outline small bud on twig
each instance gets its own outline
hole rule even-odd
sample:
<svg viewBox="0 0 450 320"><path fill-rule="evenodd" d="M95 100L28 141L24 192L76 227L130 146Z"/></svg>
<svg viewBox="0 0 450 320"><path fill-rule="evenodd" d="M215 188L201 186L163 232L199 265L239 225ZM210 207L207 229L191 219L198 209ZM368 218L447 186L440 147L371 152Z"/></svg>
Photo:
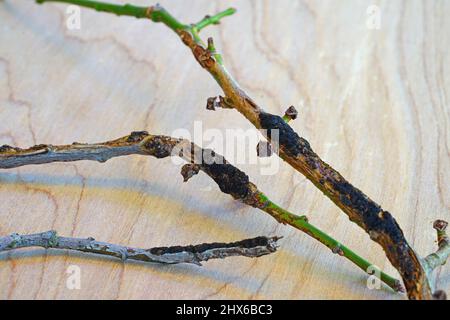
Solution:
<svg viewBox="0 0 450 320"><path fill-rule="evenodd" d="M233 107L228 104L223 96L218 96L216 97L211 97L207 99L207 102L206 109L209 110L215 111L217 107L218 108L227 108L229 109Z"/></svg>
<svg viewBox="0 0 450 320"><path fill-rule="evenodd" d="M342 249L338 244L337 246L332 249L332 252L335 254L337 254L341 256L344 256L344 253Z"/></svg>
<svg viewBox="0 0 450 320"><path fill-rule="evenodd" d="M200 170L200 166L195 164L186 164L182 166L181 173L184 179L184 182L186 182L193 176L197 174Z"/></svg>
<svg viewBox="0 0 450 320"><path fill-rule="evenodd" d="M287 122L289 122L291 120L295 120L297 118L298 114L298 112L294 106L290 106L285 112L283 119Z"/></svg>

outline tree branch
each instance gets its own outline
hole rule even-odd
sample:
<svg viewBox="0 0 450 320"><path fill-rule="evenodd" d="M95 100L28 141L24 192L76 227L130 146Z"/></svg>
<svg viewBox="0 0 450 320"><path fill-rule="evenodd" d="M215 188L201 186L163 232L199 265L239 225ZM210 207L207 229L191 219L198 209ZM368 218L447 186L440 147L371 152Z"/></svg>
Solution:
<svg viewBox="0 0 450 320"><path fill-rule="evenodd" d="M139 131L118 139L101 143L89 144L74 143L70 145L55 146L42 144L26 149L22 149L5 145L0 148L0 169L7 169L26 165L85 160L104 162L111 158L133 154L146 155L162 158L173 156L180 157L189 162L182 167L181 173L186 181L201 170L214 180L218 185L221 191L248 205L259 209L269 214L280 223L288 224L316 239L329 248L332 252L343 256L355 264L365 272L376 270L375 275L380 275L380 279L397 292L403 290L399 281L383 272L348 248L313 225L309 223L306 217L296 215L282 208L273 202L251 182L246 174L232 165L222 156L209 149L203 149L186 140L158 135L151 135L144 131Z"/></svg>
<svg viewBox="0 0 450 320"><path fill-rule="evenodd" d="M178 34L183 43L190 48L195 58L202 67L209 72L221 87L225 95L224 100L228 106L232 106L242 114L257 128L267 130L266 139L271 140L271 129L279 130L279 155L295 169L306 177L345 213L354 222L368 233L372 240L380 244L389 260L401 275L410 299L432 299L432 292L427 273L421 259L410 246L401 229L392 215L345 179L341 174L321 159L312 149L308 141L298 135L280 116L267 113L250 98L228 72L217 58L217 54L210 51L212 40L206 49L198 34L199 30L186 25L179 22L158 5L147 8L144 15L143 9L129 5L117 6L94 1L82 0L39 0L39 2L56 1L76 4L93 8L100 11L112 12L119 15L130 15L140 18L146 17L155 22L162 22Z"/></svg>
<svg viewBox="0 0 450 320"><path fill-rule="evenodd" d="M0 252L8 251L28 247L38 247L70 250L84 252L116 257L123 261L130 260L168 264L188 263L192 264L201 265L201 262L213 259L220 259L233 256L242 256L254 258L273 253L277 250L279 237L260 237L229 243L205 243L196 245L164 247L158 247L147 249L143 249L96 241L92 238L84 239L58 236L55 230L40 233L24 235L14 234L0 238Z"/></svg>

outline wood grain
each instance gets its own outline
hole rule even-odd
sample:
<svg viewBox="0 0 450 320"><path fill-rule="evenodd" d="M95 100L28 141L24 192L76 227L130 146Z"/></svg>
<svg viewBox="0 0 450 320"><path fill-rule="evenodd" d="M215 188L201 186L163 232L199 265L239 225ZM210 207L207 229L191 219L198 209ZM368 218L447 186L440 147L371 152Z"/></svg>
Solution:
<svg viewBox="0 0 450 320"><path fill-rule="evenodd" d="M231 4L239 10L216 27L205 28L203 36L212 35L229 69L250 95L270 112L282 114L293 103L301 114L291 125L308 140L319 155L397 218L410 242L422 256L437 248L432 223L437 218L450 219L450 106L450 40L449 1L352 1L338 2L324 1L238 1ZM183 265L167 266L126 263L86 255L35 249L18 251L0 255L0 299L77 299L179 298L296 299L403 299L388 289L370 290L366 287L366 275L313 240L290 227L279 225L270 217L233 201L201 174L183 184L179 169L169 161L135 156L113 159L103 164L85 162L24 167L0 172L0 234L31 233L54 229L61 235L80 237L92 236L99 240L140 247L236 240L261 235L283 235L279 253L256 259L235 258L209 262L202 267ZM25 147L38 143L62 144L113 139L138 129L168 136L181 127L193 132L194 122L200 120L204 129L253 128L234 110L205 111L206 98L220 93L219 88L192 58L191 54L165 26L144 21L81 10L81 30L66 29L66 5L50 4L39 6L24 0L4 0L0 4L0 143ZM387 271L395 274L380 248L305 179L282 162L277 175L262 175L258 165L239 164L257 185L273 199L297 214L308 214L312 222ZM227 1L159 1L182 21L193 21L230 5ZM67 289L67 268L73 264L81 268L81 290ZM381 10L380 30L367 29L367 6L377 4ZM447 265L438 272L439 287L450 292L450 270ZM148 5L146 1L134 0L135 4Z"/></svg>

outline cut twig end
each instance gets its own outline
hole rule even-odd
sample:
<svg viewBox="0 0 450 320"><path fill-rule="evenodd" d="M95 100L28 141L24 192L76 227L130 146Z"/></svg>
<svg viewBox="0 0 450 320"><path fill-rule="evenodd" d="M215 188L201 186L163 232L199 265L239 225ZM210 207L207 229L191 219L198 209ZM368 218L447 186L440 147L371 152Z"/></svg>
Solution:
<svg viewBox="0 0 450 320"><path fill-rule="evenodd" d="M268 237L267 244L267 249L272 252L274 252L281 246L276 242L284 237L280 236L274 236L269 238Z"/></svg>
<svg viewBox="0 0 450 320"><path fill-rule="evenodd" d="M446 233L446 229L448 225L448 222L441 220L436 220L433 224L433 228L437 231L437 235L438 249L424 258L424 265L426 269L427 275L430 276L433 271L437 268L445 264L450 256L450 239ZM446 300L446 296L444 291L440 290L436 290L433 294L433 299L440 300Z"/></svg>
<svg viewBox="0 0 450 320"><path fill-rule="evenodd" d="M433 224L433 228L438 231L440 232L444 232L446 229L449 223L443 220L436 220Z"/></svg>
<svg viewBox="0 0 450 320"><path fill-rule="evenodd" d="M285 112L284 117L282 117L288 121L291 120L295 120L298 116L298 112L294 106L290 106Z"/></svg>
<svg viewBox="0 0 450 320"><path fill-rule="evenodd" d="M208 49L211 53L215 53L215 48L214 41L212 37L208 37L207 41L208 45Z"/></svg>

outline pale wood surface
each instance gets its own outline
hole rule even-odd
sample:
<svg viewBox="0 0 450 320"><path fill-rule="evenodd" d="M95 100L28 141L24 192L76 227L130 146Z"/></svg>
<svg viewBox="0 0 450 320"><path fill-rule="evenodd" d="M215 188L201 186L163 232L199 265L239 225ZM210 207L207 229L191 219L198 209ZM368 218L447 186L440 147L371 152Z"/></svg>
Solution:
<svg viewBox="0 0 450 320"><path fill-rule="evenodd" d="M248 92L271 112L282 113L290 103L300 107L300 117L291 125L310 141L316 152L396 217L411 243L423 256L436 248L432 222L437 218L450 219L449 103L450 95L450 1L375 1L381 8L381 30L369 30L366 26L366 9L374 1L264 1L215 2L205 1L160 1L176 16L185 21L196 21L205 15L233 5L239 12L205 31L205 35L213 35L229 69ZM231 241L264 234L284 235L279 253L258 259L234 258L206 263L202 268L184 265L168 266L126 263L84 255L34 249L0 255L0 298L74 299L79 298L112 299L145 298L255 298L402 299L388 289L370 290L366 288L366 276L347 261L333 255L319 243L289 227L278 225L270 216L236 203L200 174L184 185L178 169L168 160L134 156L110 160L104 164L85 162L24 167L0 172L0 235L56 229L61 235L92 236L99 240L143 247L211 241ZM203 129L252 128L249 123L234 110L205 111L205 98L220 93L218 86L197 64L178 38L162 25L145 21L82 10L81 30L66 30L66 5L47 4L39 6L28 0L2 0L0 6L0 143L24 147L39 143L59 144L108 140L139 129L169 135L179 128L193 129L193 121L202 121ZM257 185L275 201L297 213L307 213L313 222L387 271L393 272L381 249L305 179L282 162L277 176L261 176L258 165L240 165ZM68 290L66 270L71 264L81 267L81 290ZM440 288L450 292L450 268L446 265L439 274Z"/></svg>

